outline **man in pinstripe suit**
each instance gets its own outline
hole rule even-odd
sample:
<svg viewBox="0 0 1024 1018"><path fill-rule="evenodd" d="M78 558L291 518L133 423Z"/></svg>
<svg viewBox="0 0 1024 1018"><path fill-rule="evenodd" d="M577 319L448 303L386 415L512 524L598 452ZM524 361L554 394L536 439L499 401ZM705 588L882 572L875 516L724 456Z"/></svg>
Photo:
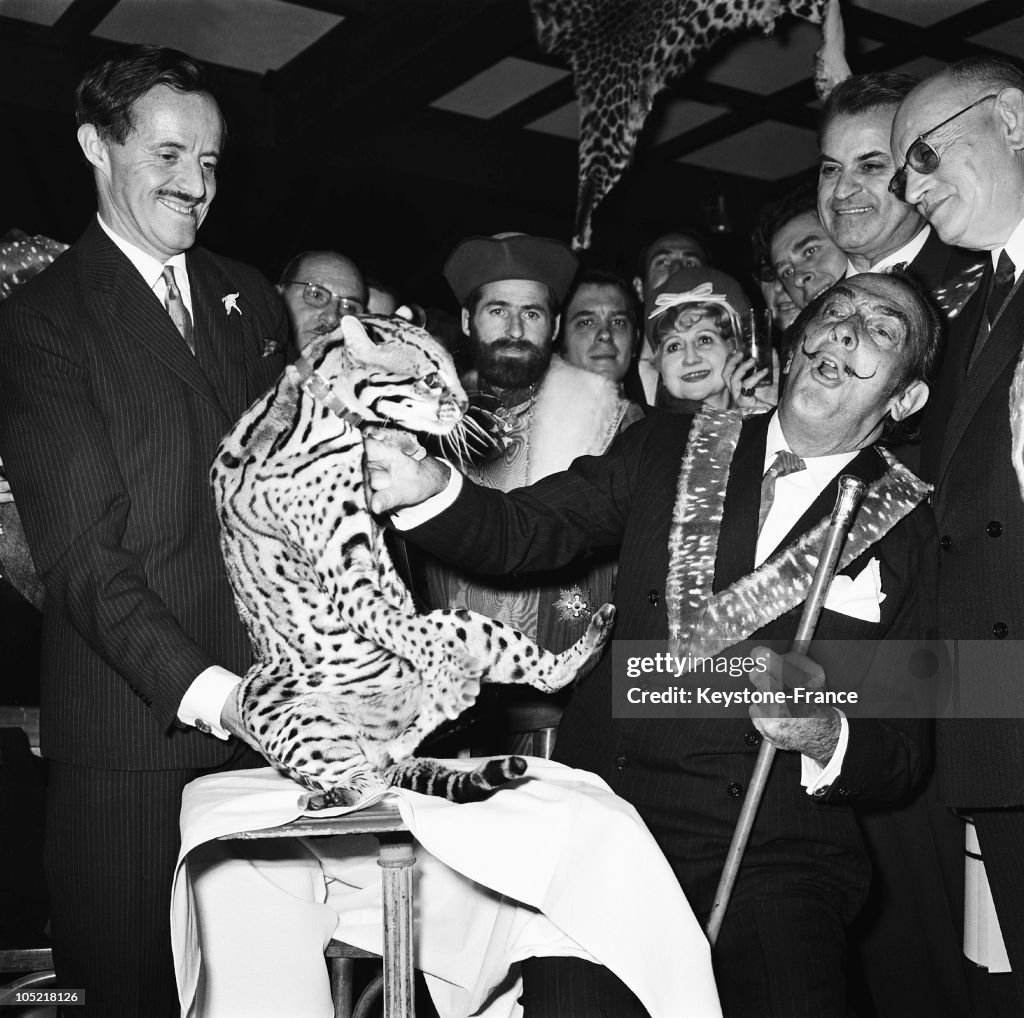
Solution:
<svg viewBox="0 0 1024 1018"><path fill-rule="evenodd" d="M919 782L927 754L925 721L839 716L829 708L809 719L634 715L624 712L613 678L614 658L608 653L574 692L559 729L555 759L596 773L637 808L667 856L699 919L706 920L762 738L782 748L772 772L714 957L720 995L727 1018L846 1018L845 932L867 893L870 868L850 805L855 799L897 799ZM915 288L898 278L865 274L812 301L797 321L788 381L777 413L749 417L741 424L730 458L727 482L692 473L686 491L719 493L717 552L705 583L721 599L758 573L771 573L776 560L833 507L837 474L852 473L882 490L893 476L912 477L897 464L888 468L873 446L887 424L913 414L925 400L939 334L938 320ZM441 557L497 573L557 567L590 547L620 546L616 640L649 641L649 651L663 650L671 626L685 616L672 602L675 524L689 510L679 477L692 437L712 425L655 411L617 438L606 455L578 458L569 469L509 495L471 485L430 459L416 462L375 444L368 448L374 511L416 505L394 518L411 539ZM902 697L908 676L900 640L917 637L926 594L924 545L935 533L918 481L904 516L840 572L834 591L876 569L878 609L869 614L829 600L818 627L814 655L833 688L894 688ZM523 967L527 1018L639 1018L645 1011L608 972L576 959L532 959ZM733 639L790 644L801 613L793 598L754 622L734 622ZM764 505L762 478L780 450L803 457L804 464ZM872 640L865 655L851 654L850 640ZM781 601L781 588L769 586L760 601Z"/></svg>
<svg viewBox="0 0 1024 1018"><path fill-rule="evenodd" d="M198 774L262 762L219 726L225 693L249 664L249 649L219 554L218 528L206 474L221 435L282 370L288 336L284 308L259 272L193 246L214 195L224 122L198 66L177 52L141 46L86 73L76 94L77 135L98 189L98 217L69 251L2 305L0 316L0 449L46 592L41 702L42 750L51 761L46 854L56 971L61 987L85 989L85 1014L134 1017L177 1014L167 919L181 788Z"/></svg>

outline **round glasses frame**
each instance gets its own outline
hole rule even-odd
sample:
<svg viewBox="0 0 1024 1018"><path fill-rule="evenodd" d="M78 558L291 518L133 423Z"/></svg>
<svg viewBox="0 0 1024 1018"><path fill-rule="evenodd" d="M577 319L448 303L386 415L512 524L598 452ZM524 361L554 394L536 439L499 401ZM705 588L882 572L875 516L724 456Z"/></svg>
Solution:
<svg viewBox="0 0 1024 1018"><path fill-rule="evenodd" d="M906 202L906 184L908 167L923 175L931 174L937 169L941 161L940 154L924 139L967 112L987 101L998 97L998 92L984 96L941 122L917 137L907 150L906 159L901 168L894 174L889 183L888 189L899 201Z"/></svg>
<svg viewBox="0 0 1024 1018"><path fill-rule="evenodd" d="M296 285L303 286L302 298L307 305L319 309L325 308L334 300L338 301L339 314L365 315L366 309L365 303L353 297L336 294L324 285L314 282L295 280L285 281L285 285Z"/></svg>

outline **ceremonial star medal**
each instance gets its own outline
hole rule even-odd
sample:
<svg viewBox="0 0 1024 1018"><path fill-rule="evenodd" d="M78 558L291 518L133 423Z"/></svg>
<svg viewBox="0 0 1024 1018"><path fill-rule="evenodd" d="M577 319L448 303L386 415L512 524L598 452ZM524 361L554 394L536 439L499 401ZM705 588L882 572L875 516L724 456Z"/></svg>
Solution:
<svg viewBox="0 0 1024 1018"><path fill-rule="evenodd" d="M561 590L559 599L552 603L558 611L559 616L563 621L572 622L588 622L593 613L592 600L590 590L576 586Z"/></svg>

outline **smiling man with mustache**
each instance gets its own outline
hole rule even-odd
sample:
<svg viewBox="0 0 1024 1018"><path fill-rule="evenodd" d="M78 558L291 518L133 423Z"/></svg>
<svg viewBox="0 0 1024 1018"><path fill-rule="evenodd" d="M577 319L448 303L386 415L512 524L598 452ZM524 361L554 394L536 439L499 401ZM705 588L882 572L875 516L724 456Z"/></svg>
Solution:
<svg viewBox="0 0 1024 1018"><path fill-rule="evenodd" d="M252 661L247 635L237 615L219 549L219 529L208 484L209 464L225 431L284 368L288 333L284 310L269 283L253 268L206 252L195 241L216 194L225 123L199 66L183 54L155 47L130 47L86 73L76 94L77 139L95 183L99 213L76 244L3 303L0 319L0 448L45 592L40 742L49 765L45 856L58 986L85 988L82 1016L163 1018L179 1012L171 955L168 902L179 841L178 819L182 787L200 773L259 764L262 759L220 727L224 699Z"/></svg>

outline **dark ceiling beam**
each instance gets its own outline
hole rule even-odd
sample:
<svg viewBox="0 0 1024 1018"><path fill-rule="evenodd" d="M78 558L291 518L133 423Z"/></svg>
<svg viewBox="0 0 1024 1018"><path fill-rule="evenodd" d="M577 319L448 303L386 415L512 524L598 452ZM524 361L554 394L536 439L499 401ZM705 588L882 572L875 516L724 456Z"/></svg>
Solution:
<svg viewBox="0 0 1024 1018"><path fill-rule="evenodd" d="M127 50L129 45L91 37L80 39L63 36L50 28L0 16L0 94L6 103L34 110L72 116L75 89L84 71L98 60ZM251 144L268 146L273 143L271 110L272 103L262 78L250 72L206 63L208 80L224 111L232 134Z"/></svg>
<svg viewBox="0 0 1024 1018"><path fill-rule="evenodd" d="M374 0L282 0L290 5L320 12L342 16L364 15L371 7Z"/></svg>
<svg viewBox="0 0 1024 1018"><path fill-rule="evenodd" d="M64 39L80 39L89 36L94 29L98 27L117 4L119 0L72 0L68 7L64 10L52 27L52 31Z"/></svg>
<svg viewBox="0 0 1024 1018"><path fill-rule="evenodd" d="M576 148L575 143L538 132L503 128L493 123L441 110L427 109L400 124L391 125L369 140L351 145L345 153L339 151L329 161L340 170L380 170L412 178L427 178L533 201L544 208L573 208L576 186Z"/></svg>
<svg viewBox="0 0 1024 1018"><path fill-rule="evenodd" d="M391 0L374 5L364 16L350 18L267 79L270 87L279 100L280 138L285 145L306 134L315 144L345 149L382 126L401 121L504 57L533 32L528 5L522 0L446 0L442 17L436 5L419 0Z"/></svg>
<svg viewBox="0 0 1024 1018"><path fill-rule="evenodd" d="M523 127L548 114L576 100L571 77L566 77L549 85L505 111L492 118L489 123L505 128Z"/></svg>
<svg viewBox="0 0 1024 1018"><path fill-rule="evenodd" d="M843 11L849 37L862 37L881 41L883 45L857 59L857 73L894 68L925 55L948 62L973 55L995 54L990 50L967 41L967 37L1005 23L1007 19L1020 16L1020 0L988 0L981 4L953 15L927 28L918 28L891 16L857 8ZM817 128L819 113L809 105L816 98L809 78L769 96L759 96L754 93L692 78L683 78L673 91L709 105L726 105L731 111L651 150L657 158L674 160L727 138L747 128L769 119L813 130Z"/></svg>

